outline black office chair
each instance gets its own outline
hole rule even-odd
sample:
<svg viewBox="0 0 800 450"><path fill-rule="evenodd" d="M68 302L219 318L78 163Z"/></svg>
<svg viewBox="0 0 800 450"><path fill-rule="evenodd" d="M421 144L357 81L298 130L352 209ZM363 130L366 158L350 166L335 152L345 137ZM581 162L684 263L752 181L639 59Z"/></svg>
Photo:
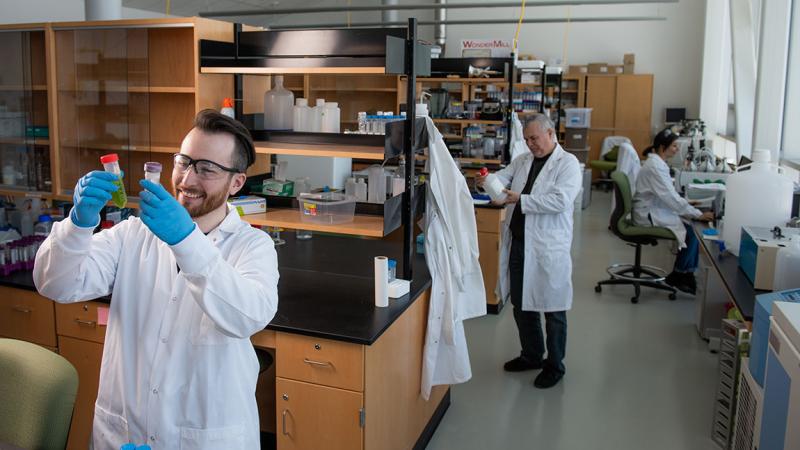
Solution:
<svg viewBox="0 0 800 450"><path fill-rule="evenodd" d="M635 247L635 262L631 264L614 264L610 266L606 270L610 278L596 283L595 292L602 293L602 285L634 285L635 295L631 299L632 304L638 303L641 286L668 291L670 300L676 300L676 289L668 285L664 282L666 274L664 270L657 267L641 264L641 255L642 245L657 245L659 239L670 240L676 239L672 231L667 228L661 227L636 225L631 218L632 204L632 194L628 178L623 172L615 171L610 175L613 182L616 202L614 210L611 215L610 228L615 235L630 245Z"/></svg>

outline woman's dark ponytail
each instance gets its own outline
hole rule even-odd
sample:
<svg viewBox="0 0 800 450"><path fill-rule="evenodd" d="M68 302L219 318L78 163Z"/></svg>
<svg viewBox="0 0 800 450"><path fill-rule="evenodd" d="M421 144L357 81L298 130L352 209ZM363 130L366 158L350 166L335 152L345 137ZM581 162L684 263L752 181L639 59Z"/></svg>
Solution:
<svg viewBox="0 0 800 450"><path fill-rule="evenodd" d="M651 153L655 150L655 147L652 145L648 147L642 152L642 156L646 158Z"/></svg>

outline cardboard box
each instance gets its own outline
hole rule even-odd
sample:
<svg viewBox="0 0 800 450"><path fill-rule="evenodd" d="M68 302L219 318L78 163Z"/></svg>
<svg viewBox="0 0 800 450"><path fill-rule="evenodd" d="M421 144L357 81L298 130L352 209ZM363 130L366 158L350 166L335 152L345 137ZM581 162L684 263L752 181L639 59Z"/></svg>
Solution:
<svg viewBox="0 0 800 450"><path fill-rule="evenodd" d="M589 63L588 66L588 74L609 74L608 64L606 63Z"/></svg>
<svg viewBox="0 0 800 450"><path fill-rule="evenodd" d="M236 209L240 216L249 214L262 213L266 212L266 199L261 197L253 196L242 196L234 198L228 200L229 204Z"/></svg>
<svg viewBox="0 0 800 450"><path fill-rule="evenodd" d="M608 69L609 74L623 74L624 72L624 65L610 65L609 64Z"/></svg>
<svg viewBox="0 0 800 450"><path fill-rule="evenodd" d="M635 60L635 54L632 53L623 55L623 74L634 74Z"/></svg>
<svg viewBox="0 0 800 450"><path fill-rule="evenodd" d="M588 128L565 128L565 144L564 148L577 149L587 148Z"/></svg>
<svg viewBox="0 0 800 450"><path fill-rule="evenodd" d="M568 74L587 74L588 72L588 67L585 65L569 65Z"/></svg>

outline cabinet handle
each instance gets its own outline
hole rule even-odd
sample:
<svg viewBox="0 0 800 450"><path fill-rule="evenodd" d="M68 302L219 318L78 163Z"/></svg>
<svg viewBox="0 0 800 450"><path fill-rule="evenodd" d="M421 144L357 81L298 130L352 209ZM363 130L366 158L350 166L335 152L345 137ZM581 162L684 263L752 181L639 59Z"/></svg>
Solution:
<svg viewBox="0 0 800 450"><path fill-rule="evenodd" d="M286 417L288 410L286 409L284 409L282 413L282 431L283 435L288 435L288 433L286 429Z"/></svg>
<svg viewBox="0 0 800 450"><path fill-rule="evenodd" d="M78 318L73 319L79 326L96 327L96 322L94 321L90 321L82 320Z"/></svg>
<svg viewBox="0 0 800 450"><path fill-rule="evenodd" d="M13 309L15 311L28 314L32 312L32 310L28 308L26 308L22 306L14 306Z"/></svg>
<svg viewBox="0 0 800 450"><path fill-rule="evenodd" d="M315 366L326 366L333 367L333 364L330 362L322 362L311 360L307 358L304 358L304 363Z"/></svg>

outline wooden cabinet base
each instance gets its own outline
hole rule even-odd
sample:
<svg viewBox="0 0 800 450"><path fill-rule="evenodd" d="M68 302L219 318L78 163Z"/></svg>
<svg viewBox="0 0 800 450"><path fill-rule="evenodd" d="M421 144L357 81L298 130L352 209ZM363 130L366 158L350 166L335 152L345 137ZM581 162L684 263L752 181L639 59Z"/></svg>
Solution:
<svg viewBox="0 0 800 450"><path fill-rule="evenodd" d="M81 340L63 336L59 336L59 342L60 354L76 367L79 378L79 384L69 437L67 446L67 450L86 450L90 441L95 403L99 385L99 376L103 350L103 344Z"/></svg>

